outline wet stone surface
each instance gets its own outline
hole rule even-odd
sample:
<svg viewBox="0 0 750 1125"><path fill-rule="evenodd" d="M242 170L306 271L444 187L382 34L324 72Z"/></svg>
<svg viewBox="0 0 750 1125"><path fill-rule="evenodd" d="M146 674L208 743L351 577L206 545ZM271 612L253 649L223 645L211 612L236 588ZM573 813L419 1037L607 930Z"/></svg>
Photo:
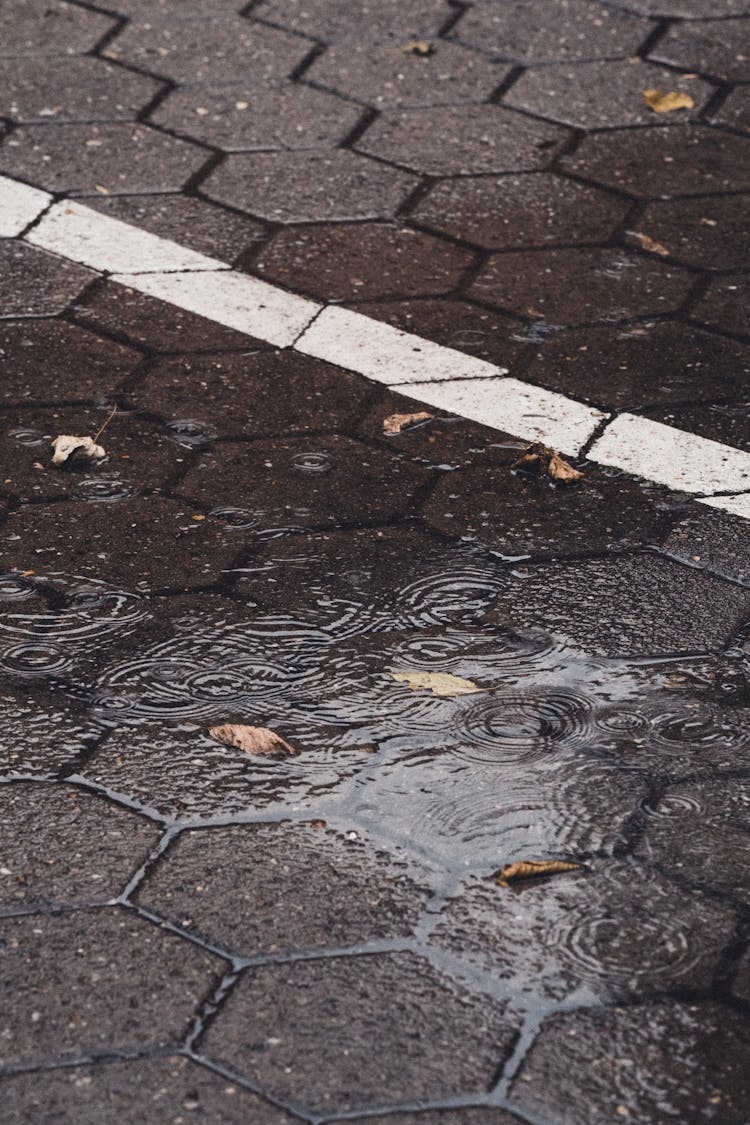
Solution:
<svg viewBox="0 0 750 1125"><path fill-rule="evenodd" d="M32 316L51 316L64 311L95 276L88 270L76 264L50 255L41 250L4 239L0 244L0 265L4 279L3 292L0 298L0 318Z"/></svg>

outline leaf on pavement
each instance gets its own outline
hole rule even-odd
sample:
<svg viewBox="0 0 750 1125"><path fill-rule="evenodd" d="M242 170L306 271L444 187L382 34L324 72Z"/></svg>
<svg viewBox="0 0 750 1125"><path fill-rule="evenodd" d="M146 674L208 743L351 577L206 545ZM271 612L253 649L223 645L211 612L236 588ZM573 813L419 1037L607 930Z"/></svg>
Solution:
<svg viewBox="0 0 750 1125"><path fill-rule="evenodd" d="M537 877L553 875L582 869L582 865L563 861L518 861L501 868L492 878L500 887L507 888L514 882Z"/></svg>
<svg viewBox="0 0 750 1125"><path fill-rule="evenodd" d="M280 759L292 756L298 756L300 752L270 729L241 724L225 724L209 728L209 735L220 742L244 751L250 754Z"/></svg>
<svg viewBox="0 0 750 1125"><path fill-rule="evenodd" d="M665 246L644 233L633 231L628 232L629 237L635 240L642 249L659 255L663 257L669 256L669 250Z"/></svg>
<svg viewBox="0 0 750 1125"><path fill-rule="evenodd" d="M433 419L435 416L425 411L411 413L399 413L393 414L385 418L383 422L383 432L387 435L392 435L399 434L405 430L421 422L425 422Z"/></svg>
<svg viewBox="0 0 750 1125"><path fill-rule="evenodd" d="M538 442L534 442L528 447L520 458L512 464L512 469L520 469L540 475L545 475L556 481L566 484L580 481L585 475L571 465L556 451Z"/></svg>
<svg viewBox="0 0 750 1125"><path fill-rule="evenodd" d="M656 89L643 90L643 95L650 108L657 113L666 113L681 109L693 109L695 104L692 97L685 93L673 91L663 93Z"/></svg>
<svg viewBox="0 0 750 1125"><path fill-rule="evenodd" d="M478 692L482 690L478 685L469 680L446 673L432 672L419 672L406 670L389 673L394 680L406 683L411 690L430 690L433 694L443 697L449 697Z"/></svg>
<svg viewBox="0 0 750 1125"><path fill-rule="evenodd" d="M58 435L51 444L52 454L52 463L57 466L70 465L101 459L105 457L105 451L103 447L96 444L93 438L69 435Z"/></svg>
<svg viewBox="0 0 750 1125"><path fill-rule="evenodd" d="M434 55L436 51L435 45L428 41L413 41L405 44L399 48L400 52L413 54L419 57L425 58Z"/></svg>

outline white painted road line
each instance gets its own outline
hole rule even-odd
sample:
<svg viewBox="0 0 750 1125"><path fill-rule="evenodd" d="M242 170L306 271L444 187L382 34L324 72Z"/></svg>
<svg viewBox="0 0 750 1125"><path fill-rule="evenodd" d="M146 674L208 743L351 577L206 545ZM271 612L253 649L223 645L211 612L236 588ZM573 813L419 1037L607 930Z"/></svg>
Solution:
<svg viewBox="0 0 750 1125"><path fill-rule="evenodd" d="M7 238L16 237L48 207L53 197L48 193L0 175L0 237Z"/></svg>
<svg viewBox="0 0 750 1125"><path fill-rule="evenodd" d="M750 489L750 453L699 436L641 416L624 413L613 421L594 445L588 455L591 460L629 472L682 492L706 494Z"/></svg>
<svg viewBox="0 0 750 1125"><path fill-rule="evenodd" d="M114 281L279 347L290 347L320 310L320 306L248 275L229 270L215 272L181 273L156 273L114 276Z"/></svg>
<svg viewBox="0 0 750 1125"><path fill-rule="evenodd" d="M466 378L486 378L506 374L506 369L405 332L385 323L339 306L328 306L297 342L296 348L306 354L322 359L386 385L409 384L431 381Z"/></svg>
<svg viewBox="0 0 750 1125"><path fill-rule="evenodd" d="M74 201L64 200L54 205L27 237L28 242L97 270L113 273L132 273L178 271L226 270L230 268L227 264L111 217Z"/></svg>
<svg viewBox="0 0 750 1125"><path fill-rule="evenodd" d="M732 496L724 496L702 499L698 502L723 511L745 519L750 519L750 493L745 493Z"/></svg>
<svg viewBox="0 0 750 1125"><path fill-rule="evenodd" d="M452 380L436 383L420 383L415 395L421 402L481 423L527 441L541 441L565 453L575 455L586 443L606 414L552 391L538 388L511 378ZM414 393L411 384L400 384L391 388L407 395Z"/></svg>

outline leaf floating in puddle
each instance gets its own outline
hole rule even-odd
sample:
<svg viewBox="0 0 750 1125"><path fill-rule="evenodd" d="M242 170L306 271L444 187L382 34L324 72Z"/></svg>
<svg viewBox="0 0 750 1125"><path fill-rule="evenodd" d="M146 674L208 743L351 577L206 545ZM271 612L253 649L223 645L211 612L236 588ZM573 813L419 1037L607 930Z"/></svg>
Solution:
<svg viewBox="0 0 750 1125"><path fill-rule="evenodd" d="M297 756L301 753L279 735L267 728L238 724L225 724L209 728L209 735L222 743L244 751L250 754L280 759L292 756Z"/></svg>
<svg viewBox="0 0 750 1125"><path fill-rule="evenodd" d="M443 697L451 697L466 694L479 692L483 690L472 681L446 673L430 672L420 672L405 670L390 673L394 680L406 683L411 690L430 690L433 694Z"/></svg>
<svg viewBox="0 0 750 1125"><path fill-rule="evenodd" d="M643 95L650 108L657 113L665 113L680 109L692 109L695 103L691 96L685 93L673 91L663 93L656 89L643 90Z"/></svg>
<svg viewBox="0 0 750 1125"><path fill-rule="evenodd" d="M69 435L58 435L50 445L53 453L52 464L60 466L69 466L79 463L84 463L96 460L102 460L105 456L105 451L103 447L96 444L92 438Z"/></svg>
<svg viewBox="0 0 750 1125"><path fill-rule="evenodd" d="M430 57L436 53L436 48L430 41L414 41L405 44L399 48L400 52L412 54L424 58Z"/></svg>
<svg viewBox="0 0 750 1125"><path fill-rule="evenodd" d="M646 234L640 232L628 231L628 236L636 241L639 246L646 251L651 252L663 257L669 256L669 250L663 245Z"/></svg>
<svg viewBox="0 0 750 1125"><path fill-rule="evenodd" d="M513 463L512 468L524 470L547 476L554 480L564 484L573 483L581 480L584 474L572 466L554 450L536 441L528 446L521 458Z"/></svg>
<svg viewBox="0 0 750 1125"><path fill-rule="evenodd" d="M393 414L385 418L383 422L383 432L387 435L392 435L399 434L405 430L414 426L421 422L425 422L433 419L435 416L425 411L413 413L399 413Z"/></svg>
<svg viewBox="0 0 750 1125"><path fill-rule="evenodd" d="M514 882L537 877L553 875L582 869L582 865L563 861L517 861L501 868L492 878L500 887L507 888Z"/></svg>

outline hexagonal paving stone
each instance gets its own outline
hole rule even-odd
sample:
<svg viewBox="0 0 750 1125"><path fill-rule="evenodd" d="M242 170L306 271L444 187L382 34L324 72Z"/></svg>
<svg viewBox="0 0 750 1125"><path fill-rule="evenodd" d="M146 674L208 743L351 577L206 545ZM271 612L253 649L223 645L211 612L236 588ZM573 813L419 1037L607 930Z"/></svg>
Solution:
<svg viewBox="0 0 750 1125"><path fill-rule="evenodd" d="M49 696L41 690L37 679L32 699L27 691L17 694L5 689L0 695L0 775L7 776L52 775L64 767L70 765L91 746L101 733L89 716L59 695ZM36 643L31 654L37 660L44 655L44 647ZM18 646L7 646L18 656ZM54 649L46 648L50 654Z"/></svg>
<svg viewBox="0 0 750 1125"><path fill-rule="evenodd" d="M699 322L734 333L750 336L750 317L748 313L748 274L737 274L723 277L712 282L706 294L692 311L692 317Z"/></svg>
<svg viewBox="0 0 750 1125"><path fill-rule="evenodd" d="M28 908L48 904L102 903L118 895L159 838L160 832L156 826L111 803L72 786L20 784L0 786L0 867L0 908Z"/></svg>
<svg viewBox="0 0 750 1125"><path fill-rule="evenodd" d="M530 253L513 253L493 255L473 283L469 291L475 296L519 315L534 317L552 324L566 325L607 320L619 320L679 309L693 284L693 277L679 268L617 249L587 249L567 248Z"/></svg>
<svg viewBox="0 0 750 1125"><path fill-rule="evenodd" d="M584 560L569 564L553 563L520 571L510 589L499 597L487 621L516 628L543 627L554 621L554 632L569 639L575 646L600 655L621 656L704 651L719 648L750 615L750 598L746 592L690 568L681 568L668 560L646 555L605 560Z"/></svg>
<svg viewBox="0 0 750 1125"><path fill-rule="evenodd" d="M75 298L97 275L77 264L14 240L4 239L0 243L0 271L3 277L3 288L0 297L0 317L49 316L64 311Z"/></svg>
<svg viewBox="0 0 750 1125"><path fill-rule="evenodd" d="M64 191L74 195L95 195L100 187L111 193L179 191L187 179L206 162L208 151L189 142L171 137L142 124L73 124L21 126L0 146L0 171L30 179L38 186L54 192Z"/></svg>
<svg viewBox="0 0 750 1125"><path fill-rule="evenodd" d="M312 37L329 41L354 39L358 41L398 38L407 39L436 34L454 14L444 0L412 0L407 7L399 0L351 0L345 5L332 5L325 0L308 0L302 10L296 0L263 0L253 10L252 15L275 24L280 24Z"/></svg>
<svg viewBox="0 0 750 1125"><path fill-rule="evenodd" d="M741 962L733 986L733 994L738 997L746 1003L750 1003L750 956L746 953Z"/></svg>
<svg viewBox="0 0 750 1125"><path fill-rule="evenodd" d="M192 521L192 510L179 502L151 496L124 499L108 504L94 504L79 500L65 504L20 509L0 532L5 569L25 570L43 560L47 568L69 573L90 574L100 579L135 587L203 586L215 582L223 570L230 566L241 545L236 533L233 537L221 528Z"/></svg>
<svg viewBox="0 0 750 1125"><path fill-rule="evenodd" d="M697 24L672 24L651 51L651 57L664 62L715 76L729 82L746 82L750 80L750 54L747 49L748 35L748 25L745 19L708 20Z"/></svg>
<svg viewBox="0 0 750 1125"><path fill-rule="evenodd" d="M545 18L539 6L529 0L517 0L500 6L492 0L478 0L462 17L454 33L461 41L504 58L523 63L633 55L653 28L648 22L600 3L581 0L563 0L555 9L554 18Z"/></svg>
<svg viewBox="0 0 750 1125"><path fill-rule="evenodd" d="M660 492L621 478L589 469L580 487L557 489L551 488L548 479L510 472L508 466L490 466L479 463L475 467L460 470L460 474L444 474L424 507L424 516L428 524L444 534L467 535L512 558L530 555L535 557L628 548L659 542L674 518Z"/></svg>
<svg viewBox="0 0 750 1125"><path fill-rule="evenodd" d="M428 896L409 876L406 866L331 831L320 822L309 824L251 825L184 832L138 892L138 903L183 927L244 956L344 946L410 935Z"/></svg>
<svg viewBox="0 0 750 1125"><path fill-rule="evenodd" d="M4 9L0 22L0 56L34 56L83 54L93 49L99 40L116 25L116 20L102 12L90 11L63 0L24 0L23 18L19 18L18 10Z"/></svg>
<svg viewBox="0 0 750 1125"><path fill-rule="evenodd" d="M435 970L422 958L406 952L271 965L249 971L237 985L200 1048L210 1057L228 1062L277 1096L322 1113L443 1097L487 1090L515 1035L515 1020L504 1012L503 1005L480 993L473 993ZM338 1081L329 1082L334 1070Z"/></svg>
<svg viewBox="0 0 750 1125"><path fill-rule="evenodd" d="M713 92L713 86L695 77L686 77L664 68L644 64L637 59L559 65L526 70L504 97L504 103L562 123L588 129L602 128L616 125L673 124L684 121L690 111L682 110L658 117L649 107L644 97L644 90L657 89L675 91L688 94L693 98L697 113Z"/></svg>
<svg viewBox="0 0 750 1125"><path fill-rule="evenodd" d="M688 564L697 564L715 574L750 585L750 531L747 520L723 511L700 505L694 505L675 526L662 545L665 553ZM684 419L678 415L672 424L678 424ZM746 439L743 444L745 449L750 448L750 443ZM747 411L745 407L745 424L747 427Z"/></svg>
<svg viewBox="0 0 750 1125"><path fill-rule="evenodd" d="M252 73L256 82L264 82L271 78L283 78L302 61L311 49L311 44L282 30L228 15L174 22L146 23L133 22L108 45L104 55L180 83L217 82L245 79Z"/></svg>
<svg viewBox="0 0 750 1125"><path fill-rule="evenodd" d="M574 156L567 161L567 167L580 176L645 197L676 196L750 189L750 140L718 130L696 125L685 125L655 133L644 130L613 130L584 137Z"/></svg>
<svg viewBox="0 0 750 1125"><path fill-rule="evenodd" d="M462 277L474 261L472 253L420 232L390 224L363 223L350 225L336 224L286 229L279 233L264 249L254 264L254 271L268 279L326 300L372 299L385 296L404 297L445 293L457 288Z"/></svg>
<svg viewBox="0 0 750 1125"><path fill-rule="evenodd" d="M580 1121L615 1121L620 1117L662 1125L674 1118L693 1123L713 1116L724 1125L742 1125L750 1092L750 1082L744 1061L750 1042L750 1025L738 1014L717 1004L684 1005L670 1000L659 1004L631 1006L622 1009L579 1011L546 1019L513 1084L510 1096L513 1106L557 1125L580 1125ZM668 1045L680 1043L677 1054Z"/></svg>
<svg viewBox="0 0 750 1125"><path fill-rule="evenodd" d="M110 216L228 263L233 263L239 255L265 236L266 229L262 224L195 197L171 194L171 195L96 197L87 200L86 206Z"/></svg>
<svg viewBox="0 0 750 1125"><path fill-rule="evenodd" d="M177 1046L203 998L225 966L221 960L119 907L75 912L60 916L40 915L4 919L0 925L3 941L0 954L8 1002L2 1020L7 1041L6 1063L27 1063L138 1048Z"/></svg>
<svg viewBox="0 0 750 1125"><path fill-rule="evenodd" d="M736 912L696 893L688 897L682 888L632 863L613 862L589 864L589 870L548 879L533 880L510 891L499 888L493 880L470 881L447 904L429 941L502 981L509 992L548 1001L609 1002L613 1000L647 996L677 988L709 988L723 950L732 941Z"/></svg>
<svg viewBox="0 0 750 1125"><path fill-rule="evenodd" d="M38 321L30 320L0 324L0 357L3 367L1 398L4 404L36 402L47 403L66 400L105 399L114 389L140 362L141 356L132 349L105 339L84 329L59 320ZM46 268L50 263L44 254ZM40 279L38 274L35 279L38 286ZM50 259L55 264L61 259Z"/></svg>
<svg viewBox="0 0 750 1125"><path fill-rule="evenodd" d="M452 42L437 39L431 46L432 52L426 56L408 48L408 44L399 48L391 42L375 44L350 43L329 47L305 74L305 78L378 108L438 105L485 101L505 78L509 68L493 60L488 60Z"/></svg>
<svg viewBox="0 0 750 1125"><path fill-rule="evenodd" d="M717 16L725 17L750 14L750 7L747 0L630 0L629 6L635 11L646 14L691 19L707 19Z"/></svg>
<svg viewBox="0 0 750 1125"><path fill-rule="evenodd" d="M0 1091L7 1113L19 1121L39 1121L54 1114L60 1122L73 1120L79 1125L101 1125L103 1112L114 1115L122 1125L142 1125L161 1116L168 1121L189 1120L194 1113L215 1125L291 1125L297 1120L234 1083L183 1057L174 1056L105 1063L89 1067L79 1066L0 1078Z"/></svg>
<svg viewBox="0 0 750 1125"><path fill-rule="evenodd" d="M566 131L554 125L533 120L499 106L454 106L386 112L371 125L357 143L357 149L418 171L438 176L476 173L530 170L548 165L569 135Z"/></svg>
<svg viewBox="0 0 750 1125"><path fill-rule="evenodd" d="M268 437L273 434L293 434L346 428L364 409L372 391L366 382L326 363L289 351L261 351L254 355L187 357L164 360L154 366L131 397L135 403L168 419L191 419L199 408L201 423L221 437ZM195 387L200 386L200 403L195 400Z"/></svg>
<svg viewBox="0 0 750 1125"><path fill-rule="evenodd" d="M748 844L748 816L750 812L750 786L746 778L731 777L672 785L651 810L635 852L682 882L701 887L746 904L750 902L750 880L746 863Z"/></svg>
<svg viewBox="0 0 750 1125"><path fill-rule="evenodd" d="M159 106L152 119L156 124L229 152L282 149L333 148L355 127L362 114L362 108L326 92L290 82L255 86L247 80L224 85L187 86L174 92Z"/></svg>
<svg viewBox="0 0 750 1125"><path fill-rule="evenodd" d="M747 258L744 249L750 237L750 195L733 195L723 197L688 200L651 202L638 222L639 230L645 232L669 251L669 256L684 263L706 269L743 269Z"/></svg>
<svg viewBox="0 0 750 1125"><path fill-rule="evenodd" d="M746 85L737 88L731 92L729 96L723 103L720 108L713 116L713 120L746 131L750 132L750 85Z"/></svg>
<svg viewBox="0 0 750 1125"><path fill-rule="evenodd" d="M741 398L750 376L750 350L746 345L686 325L661 321L620 327L616 332L610 327L593 327L557 333L543 342L527 369L532 381L593 403L603 408L632 409L650 404L710 401L715 398Z"/></svg>
<svg viewBox="0 0 750 1125"><path fill-rule="evenodd" d="M297 152L230 156L207 179L201 190L208 196L231 206L276 222L298 222L391 217L418 181L408 174L379 164L350 151L333 150L324 152Z"/></svg>
<svg viewBox="0 0 750 1125"><path fill-rule="evenodd" d="M187 475L181 487L183 494L212 505L250 507L257 517L259 530L381 521L412 512L416 495L424 483L424 472L385 453L340 436L326 436L280 440L273 442L227 443L206 454Z"/></svg>
<svg viewBox="0 0 750 1125"><path fill-rule="evenodd" d="M437 183L410 215L422 224L490 249L518 249L557 243L598 242L606 240L628 211L629 203L614 196L551 173L530 173L517 176L464 178Z"/></svg>
<svg viewBox="0 0 750 1125"><path fill-rule="evenodd" d="M199 16L222 14L236 14L246 5L240 0L179 0L176 6L174 0L117 0L116 11L132 18L141 18L163 22L173 22Z"/></svg>
<svg viewBox="0 0 750 1125"><path fill-rule="evenodd" d="M6 78L0 105L3 114L19 122L130 120L151 101L161 86L157 81L110 65L97 57L51 58L44 62L45 82L40 84L39 61L34 58L22 58L4 64Z"/></svg>

